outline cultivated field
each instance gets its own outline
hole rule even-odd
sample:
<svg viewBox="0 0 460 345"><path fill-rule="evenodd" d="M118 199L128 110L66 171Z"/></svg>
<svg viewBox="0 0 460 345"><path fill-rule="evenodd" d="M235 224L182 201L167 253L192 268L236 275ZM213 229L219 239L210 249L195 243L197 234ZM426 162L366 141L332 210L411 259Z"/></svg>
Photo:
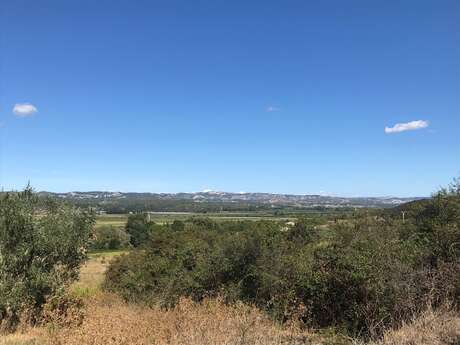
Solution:
<svg viewBox="0 0 460 345"><path fill-rule="evenodd" d="M185 220L194 217L205 217L217 221L241 221L245 220L250 221L268 220L283 221L288 221L295 220L298 216L313 217L326 214L331 215L335 212L306 211L295 213L291 213L280 215L274 213L264 212L225 212L209 213L177 212L150 212L149 214L150 220L158 224L164 224L171 223L176 220L184 221ZM129 215L127 214L103 214L96 217L96 227L110 225L108 226L121 227L125 225Z"/></svg>
<svg viewBox="0 0 460 345"><path fill-rule="evenodd" d="M96 221L96 227L102 226L106 226L123 227L125 226L128 216L129 215L123 214L118 215L112 214L109 214L105 215L101 215L97 216Z"/></svg>

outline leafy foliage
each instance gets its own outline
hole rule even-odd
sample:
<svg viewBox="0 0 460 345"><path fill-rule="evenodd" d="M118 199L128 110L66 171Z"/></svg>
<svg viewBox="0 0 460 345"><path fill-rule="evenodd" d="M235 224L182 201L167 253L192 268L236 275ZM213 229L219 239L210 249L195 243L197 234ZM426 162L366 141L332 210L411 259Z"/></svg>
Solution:
<svg viewBox="0 0 460 345"><path fill-rule="evenodd" d="M129 235L129 239L130 243L133 247L137 247L144 243L148 240L149 236L150 229L154 224L153 222L149 222L146 214L133 214L129 215L125 229L127 234Z"/></svg>
<svg viewBox="0 0 460 345"><path fill-rule="evenodd" d="M397 326L429 304L436 305L447 299L457 302L460 295L459 229L460 200L458 184L436 194L429 201L425 201L403 222L400 216L368 212L322 224L306 219L299 219L294 226L270 221L248 222L214 222L209 219L191 218L182 225L158 226L150 234L142 249L121 257L112 263L106 275L105 288L118 293L126 299L131 301L172 306L184 295L198 301L208 296L221 295L228 302L239 300L253 303L281 321L296 317L312 327L336 327L354 335L367 336L381 334L387 326Z"/></svg>
<svg viewBox="0 0 460 345"><path fill-rule="evenodd" d="M95 250L111 250L122 249L127 248L130 244L130 237L128 233L122 228L110 225L105 225L94 228L93 237L91 245L91 248Z"/></svg>
<svg viewBox="0 0 460 345"><path fill-rule="evenodd" d="M94 220L93 214L50 200L41 200L33 196L32 189L28 188L20 193L7 193L0 198L0 326L4 329L13 328L21 316L26 314L34 319L47 299L60 293L64 286L77 278L79 266L86 257L86 249Z"/></svg>

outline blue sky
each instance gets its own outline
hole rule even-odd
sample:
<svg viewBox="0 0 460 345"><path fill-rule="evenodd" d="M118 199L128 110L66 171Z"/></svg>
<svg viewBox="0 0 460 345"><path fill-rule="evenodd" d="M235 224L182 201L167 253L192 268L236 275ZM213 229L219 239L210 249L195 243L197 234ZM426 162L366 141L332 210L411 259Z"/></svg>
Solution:
<svg viewBox="0 0 460 345"><path fill-rule="evenodd" d="M456 0L378 1L337 0L317 1L82 1L4 0L0 6L0 184L5 189L20 189L29 181L36 189L53 191L96 190L170 192L203 190L256 191L304 194L423 196L450 182L460 171L460 2Z"/></svg>

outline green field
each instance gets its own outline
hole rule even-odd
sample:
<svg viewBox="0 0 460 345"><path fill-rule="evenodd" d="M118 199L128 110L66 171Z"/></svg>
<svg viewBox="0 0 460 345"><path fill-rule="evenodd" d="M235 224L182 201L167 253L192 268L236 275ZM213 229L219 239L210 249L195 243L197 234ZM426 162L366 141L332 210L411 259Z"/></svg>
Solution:
<svg viewBox="0 0 460 345"><path fill-rule="evenodd" d="M228 212L206 213L178 212L149 212L150 220L159 224L164 224L171 223L176 220L185 220L194 217L205 217L217 221L241 221L245 220L250 221L268 220L281 221L289 221L294 220L299 216L313 217L319 215L324 214L324 212L320 212L310 211L311 212L293 213L285 214L281 215L268 212ZM103 226L107 226L124 227L128 218L129 214L106 214L104 215L98 215L96 221L96 227Z"/></svg>
<svg viewBox="0 0 460 345"><path fill-rule="evenodd" d="M124 227L126 223L128 216L127 214L113 215L115 214L109 214L105 215L98 215L96 219L96 227L101 226L107 226Z"/></svg>

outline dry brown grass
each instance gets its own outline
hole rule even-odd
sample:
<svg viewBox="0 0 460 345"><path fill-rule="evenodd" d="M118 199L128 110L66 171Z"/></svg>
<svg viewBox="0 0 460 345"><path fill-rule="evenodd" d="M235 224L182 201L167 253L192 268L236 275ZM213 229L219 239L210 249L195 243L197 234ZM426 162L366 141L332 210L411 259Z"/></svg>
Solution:
<svg viewBox="0 0 460 345"><path fill-rule="evenodd" d="M202 303L195 303L187 299L182 299L176 308L169 310L154 308L146 308L124 303L118 297L108 294L99 294L88 299L85 309L85 317L81 326L61 327L49 324L41 328L37 328L5 337L0 337L0 345L254 345L351 344L345 338L335 337L322 337L303 330L295 325L281 326L274 323L262 312L254 307L242 304L227 305L216 299L206 300ZM366 344L369 345L460 345L460 316L452 311L445 309L434 311L429 309L419 317L399 329L387 331L382 340ZM365 344L358 341L354 344Z"/></svg>
<svg viewBox="0 0 460 345"><path fill-rule="evenodd" d="M20 332L8 335L0 336L0 345L43 345L44 338L43 337L43 330L33 329L24 333Z"/></svg>
<svg viewBox="0 0 460 345"><path fill-rule="evenodd" d="M96 294L100 291L100 287L104 279L104 275L111 260L115 257L127 253L124 251L114 251L110 252L94 253L90 254L89 260L81 267L79 280L71 286L71 292L79 297L88 297Z"/></svg>
<svg viewBox="0 0 460 345"><path fill-rule="evenodd" d="M320 344L319 338L293 325L282 327L274 323L263 313L255 307L242 304L226 305L219 300L214 299L206 300L201 303L195 303L188 299L182 299L175 308L168 310L157 308L146 308L124 303L118 297L108 294L100 294L87 299L83 323L75 327L53 325L49 324L41 328L36 328L0 338L0 345L167 345L283 345Z"/></svg>
<svg viewBox="0 0 460 345"><path fill-rule="evenodd" d="M420 316L397 330L390 330L385 333L384 338L380 341L368 345L460 345L460 315L450 310L446 307L436 311L428 309Z"/></svg>
<svg viewBox="0 0 460 345"><path fill-rule="evenodd" d="M199 304L183 298L175 309L165 310L157 308L145 308L126 304L112 295L100 295L89 301L85 318L82 325L78 327L61 329L51 333L47 338L46 343L56 345L123 345L233 345L249 345L314 344L312 335L302 331L293 325L282 328L275 324L256 308L242 304L230 306L224 304L218 300L206 300Z"/></svg>

